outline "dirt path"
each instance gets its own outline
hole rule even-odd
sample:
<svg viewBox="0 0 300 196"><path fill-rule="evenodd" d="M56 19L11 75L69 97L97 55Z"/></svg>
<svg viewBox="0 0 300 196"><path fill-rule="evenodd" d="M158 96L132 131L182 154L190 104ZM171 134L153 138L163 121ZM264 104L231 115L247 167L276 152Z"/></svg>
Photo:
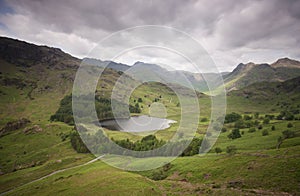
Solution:
<svg viewBox="0 0 300 196"><path fill-rule="evenodd" d="M80 167L85 166L94 162L104 157L106 155L102 155L88 162L75 166L59 170L53 172L49 174L32 181L29 182L17 187L14 187L14 188L2 193L0 193L0 196L5 195L13 191L18 188L25 186L26 186L33 183L44 179L59 173L69 170Z"/></svg>

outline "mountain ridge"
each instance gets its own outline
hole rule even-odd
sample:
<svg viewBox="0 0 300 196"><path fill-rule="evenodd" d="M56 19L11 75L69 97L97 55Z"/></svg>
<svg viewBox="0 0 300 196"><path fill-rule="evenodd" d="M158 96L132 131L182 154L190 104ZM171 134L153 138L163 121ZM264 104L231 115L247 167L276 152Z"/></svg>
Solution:
<svg viewBox="0 0 300 196"><path fill-rule="evenodd" d="M117 71L128 72L140 81L146 81L149 79L154 79L160 82L179 84L188 87L192 87L196 90L202 92L209 92L208 83L213 85L210 90L216 89L222 85L219 76L223 77L225 87L227 91L236 90L257 82L266 81L284 81L295 77L300 76L300 62L286 57L278 59L278 60L270 64L265 63L257 64L250 62L245 64L240 62L232 72L226 73L196 73L180 70L176 70L170 71L156 64L146 63L138 61L132 65L128 65L107 60L103 61L98 59L88 58L80 59L62 51L61 49L42 45L39 46L34 44L19 40L5 37L0 37L0 58L10 63L16 64L20 67L27 66L36 66L46 64L48 69L58 69L62 70L69 67L74 70L78 68L81 63L85 63L102 67L107 67ZM14 57L18 56L21 58L15 59Z"/></svg>

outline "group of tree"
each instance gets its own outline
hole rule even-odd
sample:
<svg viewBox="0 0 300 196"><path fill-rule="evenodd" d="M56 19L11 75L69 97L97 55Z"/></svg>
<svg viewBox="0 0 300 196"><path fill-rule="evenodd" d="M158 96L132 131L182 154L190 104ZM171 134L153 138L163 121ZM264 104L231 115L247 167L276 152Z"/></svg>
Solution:
<svg viewBox="0 0 300 196"><path fill-rule="evenodd" d="M77 131L70 134L70 138L72 146L77 152L82 153L87 153L92 152L98 154L104 154L108 153L112 154L133 156L140 157L163 156L190 156L194 155L199 154L199 150L203 151L209 148L209 143L207 140L203 140L199 138L193 138L192 141L183 140L174 142L170 142L166 143L166 141L157 139L155 135L149 135L144 137L140 140L134 142L128 139L118 140L111 139L111 142L100 130L94 135L87 134L87 130L81 130L80 136ZM89 143L89 150L86 146L85 143ZM111 145L117 145L122 148L117 148ZM182 153L178 154L181 149L185 149ZM155 149L160 148L160 151Z"/></svg>
<svg viewBox="0 0 300 196"><path fill-rule="evenodd" d="M288 111L281 111L280 114L275 118L278 120L294 120L295 117L293 113Z"/></svg>
<svg viewBox="0 0 300 196"><path fill-rule="evenodd" d="M76 105L76 117L83 118L89 116L96 109L97 116L99 120L109 119L116 117L113 113L112 107L117 112L117 117L129 117L130 115L129 113L142 113L139 105L137 102L134 106L126 104L116 100L107 99L102 97L96 96L91 104L90 100L88 96L85 97L83 96L79 99L75 99L78 101ZM74 124L73 112L72 103L72 95L67 95L61 100L59 108L54 115L53 114L50 118L51 121L59 121L64 122L70 125ZM128 112L128 106L130 111Z"/></svg>
<svg viewBox="0 0 300 196"><path fill-rule="evenodd" d="M236 146L232 145L231 146L227 146L226 149L226 153L231 155L236 153L237 151L237 150ZM218 154L223 152L223 151L220 147L216 147L215 150L216 153Z"/></svg>

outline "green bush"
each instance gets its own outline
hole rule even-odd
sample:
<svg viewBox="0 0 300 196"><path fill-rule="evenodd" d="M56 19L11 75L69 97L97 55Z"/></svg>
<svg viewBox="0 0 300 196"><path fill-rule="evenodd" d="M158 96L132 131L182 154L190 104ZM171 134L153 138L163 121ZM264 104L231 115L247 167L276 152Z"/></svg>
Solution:
<svg viewBox="0 0 300 196"><path fill-rule="evenodd" d="M246 115L244 115L244 120L248 121L246 120L252 120L252 116Z"/></svg>
<svg viewBox="0 0 300 196"><path fill-rule="evenodd" d="M79 137L79 133L77 131L70 134L70 139L72 147L79 153L88 153L90 152L86 146L83 142L80 136Z"/></svg>
<svg viewBox="0 0 300 196"><path fill-rule="evenodd" d="M151 179L156 181L165 179L166 177L167 179L167 174L161 170L154 170L150 176L148 177Z"/></svg>
<svg viewBox="0 0 300 196"><path fill-rule="evenodd" d="M251 133L256 132L256 128L252 127L253 128L249 128L248 132Z"/></svg>
<svg viewBox="0 0 300 196"><path fill-rule="evenodd" d="M237 150L236 146L232 145L233 146L227 146L226 151L227 154L234 154L238 151Z"/></svg>
<svg viewBox="0 0 300 196"><path fill-rule="evenodd" d="M262 136L266 136L270 134L269 133L268 130L264 129L262 132Z"/></svg>
<svg viewBox="0 0 300 196"><path fill-rule="evenodd" d="M282 132L284 140L285 139L291 138L295 137L295 132L290 130L286 130Z"/></svg>
<svg viewBox="0 0 300 196"><path fill-rule="evenodd" d="M215 150L216 153L218 154L222 152L222 149L220 147L216 147Z"/></svg>
<svg viewBox="0 0 300 196"><path fill-rule="evenodd" d="M276 129L274 125L271 127L272 132L273 131Z"/></svg>
<svg viewBox="0 0 300 196"><path fill-rule="evenodd" d="M289 128L293 127L293 124L292 123L288 123L287 126L287 128Z"/></svg>
<svg viewBox="0 0 300 196"><path fill-rule="evenodd" d="M269 118L265 118L263 121L263 124L269 124L270 120Z"/></svg>
<svg viewBox="0 0 300 196"><path fill-rule="evenodd" d="M209 119L205 117L201 119L201 122L207 122L208 120Z"/></svg>
<svg viewBox="0 0 300 196"><path fill-rule="evenodd" d="M229 123L238 121L238 120L242 119L242 116L241 115L234 112L233 112L229 114L226 114L225 119L225 123Z"/></svg>
<svg viewBox="0 0 300 196"><path fill-rule="evenodd" d="M235 130L234 128L228 136L229 139L236 139L241 137L241 134L239 129L237 128L235 128Z"/></svg>

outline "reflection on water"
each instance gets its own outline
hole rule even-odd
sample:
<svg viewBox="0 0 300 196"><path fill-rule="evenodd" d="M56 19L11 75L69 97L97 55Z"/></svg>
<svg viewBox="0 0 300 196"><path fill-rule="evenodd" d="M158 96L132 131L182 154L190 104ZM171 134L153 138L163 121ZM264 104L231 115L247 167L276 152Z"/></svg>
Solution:
<svg viewBox="0 0 300 196"><path fill-rule="evenodd" d="M128 119L109 120L105 120L100 122L101 126L111 130L117 130L125 132L138 132L155 131L164 129L169 128L171 123L175 123L177 121L162 118L152 117L144 115L140 116L137 116L131 117Z"/></svg>

